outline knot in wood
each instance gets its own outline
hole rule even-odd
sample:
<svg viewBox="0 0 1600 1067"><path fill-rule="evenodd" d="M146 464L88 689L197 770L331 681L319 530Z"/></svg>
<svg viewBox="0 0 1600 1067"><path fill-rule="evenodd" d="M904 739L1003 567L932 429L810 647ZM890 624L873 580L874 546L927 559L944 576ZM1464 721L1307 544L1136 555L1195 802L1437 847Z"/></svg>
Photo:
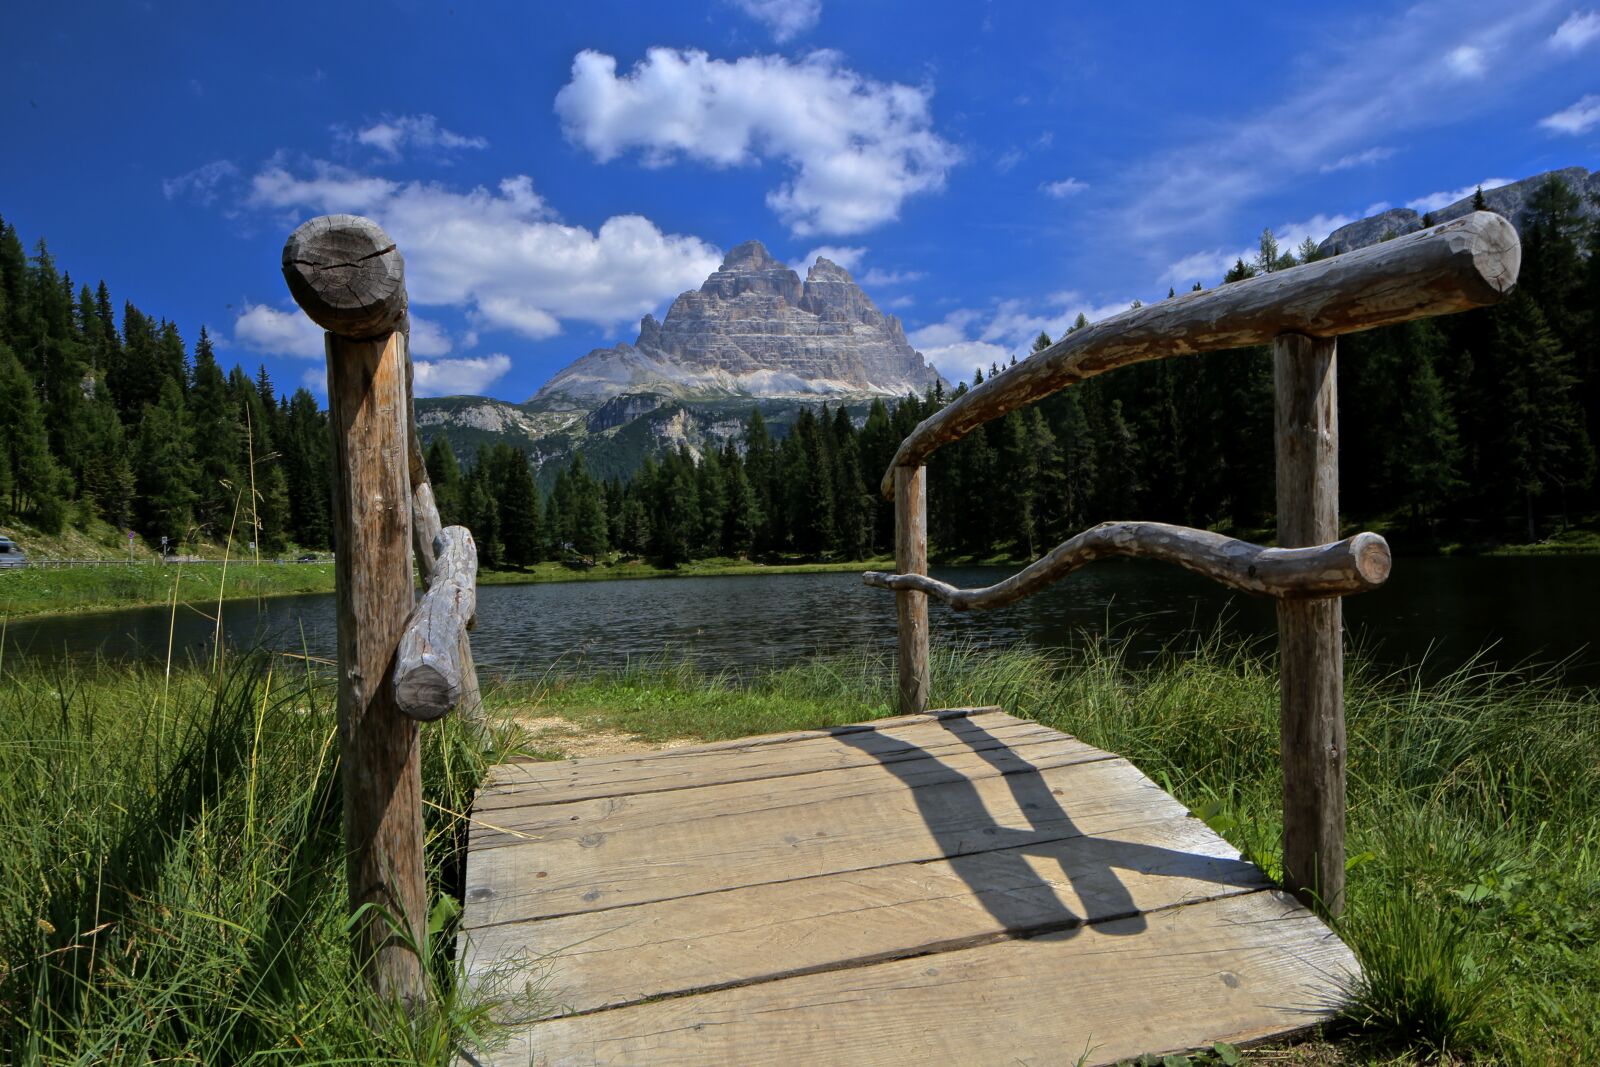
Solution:
<svg viewBox="0 0 1600 1067"><path fill-rule="evenodd" d="M329 332L354 340L378 337L398 328L407 310L403 257L387 234L372 219L344 214L323 216L309 220L292 232L283 249L282 270L292 296L309 317Z"/></svg>

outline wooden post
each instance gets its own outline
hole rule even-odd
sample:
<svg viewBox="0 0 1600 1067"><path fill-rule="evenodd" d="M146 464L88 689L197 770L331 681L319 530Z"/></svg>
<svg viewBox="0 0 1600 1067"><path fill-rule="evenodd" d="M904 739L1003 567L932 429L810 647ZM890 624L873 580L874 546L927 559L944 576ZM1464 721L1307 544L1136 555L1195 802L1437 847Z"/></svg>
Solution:
<svg viewBox="0 0 1600 1067"><path fill-rule="evenodd" d="M411 491L408 471L404 264L392 241L372 221L346 215L315 218L292 233L284 249L282 270L301 309L325 329L334 460L334 519L339 675L338 703L348 887L355 928L355 954L376 994L416 1004L426 999L425 965L419 953L426 940L426 900L417 723L397 710L391 675L395 651L413 605Z"/></svg>
<svg viewBox="0 0 1600 1067"><path fill-rule="evenodd" d="M899 710L901 714L919 714L927 709L930 686L929 631L927 594L915 591L896 591L898 625L898 670ZM896 569L900 574L927 574L927 540L925 467L895 468Z"/></svg>
<svg viewBox="0 0 1600 1067"><path fill-rule="evenodd" d="M1281 755L1284 780L1283 883L1300 899L1335 917L1342 912L1345 891L1346 737L1343 706L1342 601L1335 599L1278 601ZM1336 341L1285 333L1273 342L1275 393L1277 513L1279 546L1289 548L1331 542L1338 538L1338 438L1336 392Z"/></svg>

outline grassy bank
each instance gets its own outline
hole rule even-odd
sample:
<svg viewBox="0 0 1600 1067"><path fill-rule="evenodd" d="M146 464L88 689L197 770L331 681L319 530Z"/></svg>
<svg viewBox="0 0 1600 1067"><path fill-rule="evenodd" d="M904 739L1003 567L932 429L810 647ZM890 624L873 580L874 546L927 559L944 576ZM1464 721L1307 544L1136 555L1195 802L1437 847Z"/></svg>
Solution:
<svg viewBox="0 0 1600 1067"><path fill-rule="evenodd" d="M0 681L0 1015L0 1060L10 1063L240 1063L247 1062L448 1064L453 1044L478 1021L454 994L453 966L443 953L459 874L453 867L458 820L446 813L464 811L485 761L456 722L424 730L424 779L429 808L427 853L439 927L431 956L438 1006L415 1021L368 1001L352 965L347 939L333 693L325 683L261 659L242 660L221 677L112 669L84 673L11 667Z"/></svg>
<svg viewBox="0 0 1600 1067"><path fill-rule="evenodd" d="M1433 1056L1513 1064L1600 1062L1600 847L1600 695L1468 668L1427 689L1405 676L1377 677L1356 668L1349 681L1350 788L1349 907L1340 930L1364 961L1370 981L1319 1062L1413 1062ZM997 704L1127 756L1271 873L1279 871L1281 834L1276 679L1268 659L1214 644L1147 668L1132 668L1115 647L1095 647L1067 661L1032 653L935 655L934 702L942 705ZM660 739L683 736L712 739L890 715L892 674L888 663L847 660L754 675L707 674L686 666L662 665L501 690L496 703Z"/></svg>

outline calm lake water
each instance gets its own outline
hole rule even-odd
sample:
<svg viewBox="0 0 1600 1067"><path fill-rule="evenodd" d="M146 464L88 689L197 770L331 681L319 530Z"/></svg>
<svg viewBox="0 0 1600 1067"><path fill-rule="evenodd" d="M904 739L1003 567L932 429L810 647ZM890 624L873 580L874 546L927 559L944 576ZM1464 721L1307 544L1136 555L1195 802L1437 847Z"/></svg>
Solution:
<svg viewBox="0 0 1600 1067"><path fill-rule="evenodd" d="M604 581L484 587L473 648L480 668L505 676L607 666L663 655L734 667L783 664L811 655L873 650L892 653L895 637L893 593L863 587L857 575L846 573ZM1484 648L1499 665L1566 660L1569 682L1600 686L1600 626L1591 599L1600 586L1600 556L1534 558L1398 559L1386 588L1346 600L1346 622L1353 638L1385 665L1425 662L1433 673L1455 666ZM1024 645L1049 648L1080 644L1086 633L1127 635L1141 656L1221 626L1237 638L1270 638L1274 630L1274 607L1268 600L1236 595L1177 568L1140 561L1106 561L1077 573L1056 587L1009 608L989 613L957 614L936 603L931 608L933 640L986 647ZM168 652L169 613L164 607L10 623L5 636L5 654L55 659L70 655L162 661ZM329 658L335 653L333 600L326 594L230 602L224 606L224 639L234 648L256 644ZM207 657L214 624L194 609L180 609L173 640L176 659ZM962 585L988 584L1007 572L996 568L936 569L945 580Z"/></svg>

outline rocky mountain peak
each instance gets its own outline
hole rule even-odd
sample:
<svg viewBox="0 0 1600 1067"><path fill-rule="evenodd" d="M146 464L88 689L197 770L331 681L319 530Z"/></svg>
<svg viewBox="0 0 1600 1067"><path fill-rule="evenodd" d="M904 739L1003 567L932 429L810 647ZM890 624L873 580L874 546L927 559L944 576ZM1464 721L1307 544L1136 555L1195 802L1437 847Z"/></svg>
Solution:
<svg viewBox="0 0 1600 1067"><path fill-rule="evenodd" d="M838 397L898 396L923 391L941 378L908 343L898 319L883 314L843 267L821 256L808 270L805 282L756 240L735 246L699 289L679 294L662 321L646 314L635 342L592 351L554 376L533 399L550 410L586 407L626 394L652 393L684 400L734 397L819 399Z"/></svg>

